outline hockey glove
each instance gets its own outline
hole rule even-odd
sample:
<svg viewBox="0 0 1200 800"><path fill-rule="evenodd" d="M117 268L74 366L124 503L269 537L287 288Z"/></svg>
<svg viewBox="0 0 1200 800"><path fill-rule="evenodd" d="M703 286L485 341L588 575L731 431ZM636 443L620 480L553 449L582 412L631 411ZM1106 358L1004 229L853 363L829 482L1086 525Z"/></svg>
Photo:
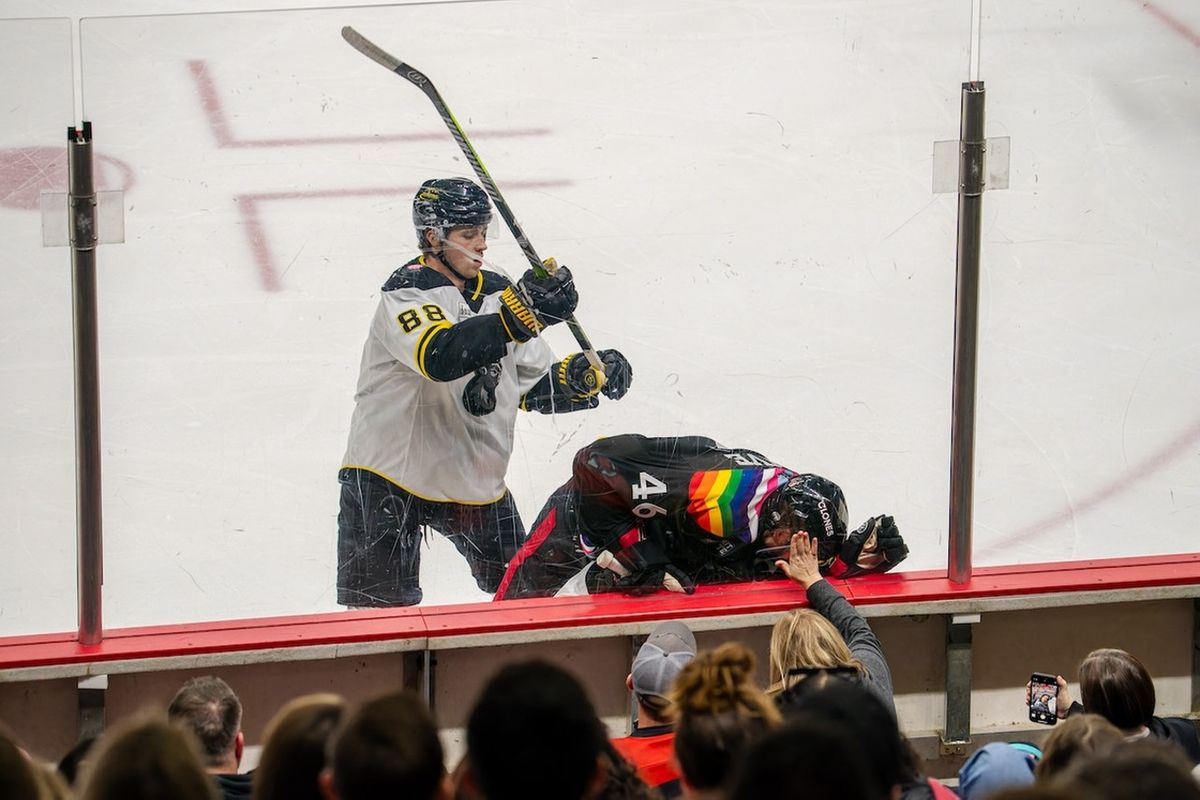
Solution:
<svg viewBox="0 0 1200 800"><path fill-rule="evenodd" d="M604 366L606 381L601 390L604 395L610 399L618 400L626 394L632 384L632 368L628 360L618 351L614 349L597 351Z"/></svg>
<svg viewBox="0 0 1200 800"><path fill-rule="evenodd" d="M579 400L592 397L601 391L593 368L585 355L581 352L567 357L558 363L552 373L554 381L560 392L572 400Z"/></svg>
<svg viewBox="0 0 1200 800"><path fill-rule="evenodd" d="M464 388L462 398L464 408L471 414L475 416L484 416L494 412L496 405L496 389L502 370L502 365L497 362L490 364L484 365L476 369L475 374Z"/></svg>
<svg viewBox="0 0 1200 800"><path fill-rule="evenodd" d="M562 321L571 316L578 304L578 296L570 270L563 266L544 278L539 278L531 269L526 271L520 280L519 285L524 295L530 299L535 314L542 325L552 325Z"/></svg>
<svg viewBox="0 0 1200 800"><path fill-rule="evenodd" d="M887 515L870 518L849 534L840 549L839 555L830 567L829 574L835 577L849 578L857 575L887 572L907 557L909 551L892 517Z"/></svg>
<svg viewBox="0 0 1200 800"><path fill-rule="evenodd" d="M614 583L615 589L633 595L651 594L663 589L688 594L695 593L695 584L687 574L670 562L666 554L655 541L643 540L634 543L617 552L614 557L620 568L612 571L628 573Z"/></svg>

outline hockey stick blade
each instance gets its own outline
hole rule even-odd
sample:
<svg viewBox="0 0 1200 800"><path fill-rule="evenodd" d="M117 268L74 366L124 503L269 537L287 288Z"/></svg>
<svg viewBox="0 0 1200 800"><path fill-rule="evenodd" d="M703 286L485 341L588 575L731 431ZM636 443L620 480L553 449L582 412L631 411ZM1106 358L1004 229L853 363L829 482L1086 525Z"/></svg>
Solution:
<svg viewBox="0 0 1200 800"><path fill-rule="evenodd" d="M548 276L547 264L551 259L544 261L539 257L518 223L510 207L458 122L434 85L425 74L399 60L359 33L351 26L344 26L341 31L342 38L355 49L380 65L414 84L429 98L495 205L533 270L540 278ZM571 315L565 322L591 366L586 383L601 387L607 382L603 364L579 322Z"/></svg>
<svg viewBox="0 0 1200 800"><path fill-rule="evenodd" d="M396 71L403 66L402 62L386 52L360 34L351 26L344 26L341 30L341 34L344 40L361 53L390 71Z"/></svg>

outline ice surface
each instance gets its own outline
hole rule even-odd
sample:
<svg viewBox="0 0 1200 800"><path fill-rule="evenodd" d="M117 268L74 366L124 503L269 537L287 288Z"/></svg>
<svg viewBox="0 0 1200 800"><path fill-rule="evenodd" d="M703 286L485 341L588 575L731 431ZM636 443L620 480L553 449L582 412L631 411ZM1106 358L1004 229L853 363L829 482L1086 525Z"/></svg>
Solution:
<svg viewBox="0 0 1200 800"><path fill-rule="evenodd" d="M83 20L78 32L83 114L94 124L100 189L125 189L127 242L99 250L105 509L105 625L118 626L332 610L337 482L363 340L384 277L414 253L407 202L423 178L471 172L424 96L345 45L338 32L348 23L434 79L541 252L573 267L582 297L577 316L597 346L621 348L635 367L632 393L589 414L520 417L508 479L527 523L568 472L573 452L596 437L624 432L708 435L840 482L855 519L892 512L913 547L908 569L945 565L956 199L930 194L933 142L957 136L960 83L967 78L969 2L750 2L509 2ZM985 5L980 73L988 88L988 136L1011 136L1011 188L985 196L975 531L977 565L1196 550L1193 519L1200 502L1200 200L1200 79L1197 12L1191 5L1107 0L1085 4L1018 2ZM0 634L73 629L75 622L70 270L67 250L41 248L35 189L63 192L65 131L73 119L70 25L62 20L0 21L4 124L0 128L1 331ZM423 561L429 603L483 600L459 555L436 534ZM518 273L524 260L505 232L488 257ZM559 354L575 349L565 329L549 333Z"/></svg>

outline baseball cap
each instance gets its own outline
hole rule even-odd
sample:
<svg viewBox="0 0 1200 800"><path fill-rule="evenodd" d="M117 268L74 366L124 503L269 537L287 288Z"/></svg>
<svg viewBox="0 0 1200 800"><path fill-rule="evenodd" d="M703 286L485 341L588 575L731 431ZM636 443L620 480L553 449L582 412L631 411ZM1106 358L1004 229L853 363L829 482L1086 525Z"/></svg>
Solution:
<svg viewBox="0 0 1200 800"><path fill-rule="evenodd" d="M633 661L631 670L633 690L636 694L666 697L676 676L696 655L696 641L688 626L676 621L667 621L658 625L639 649Z"/></svg>

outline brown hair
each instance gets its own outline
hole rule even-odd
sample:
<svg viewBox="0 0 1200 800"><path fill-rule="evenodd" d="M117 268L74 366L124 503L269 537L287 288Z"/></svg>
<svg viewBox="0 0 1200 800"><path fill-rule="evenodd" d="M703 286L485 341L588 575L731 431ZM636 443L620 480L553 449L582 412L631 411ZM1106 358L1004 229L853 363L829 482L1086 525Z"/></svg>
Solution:
<svg viewBox="0 0 1200 800"><path fill-rule="evenodd" d="M216 786L203 767L196 743L189 733L155 714L143 714L128 719L103 736L98 753L86 774L82 800L217 800Z"/></svg>
<svg viewBox="0 0 1200 800"><path fill-rule="evenodd" d="M698 789L715 789L723 784L749 745L758 735L780 723L781 716L772 700L753 683L754 654L741 643L725 643L712 651L703 651L677 675L671 696L677 715L674 749L684 778L689 785Z"/></svg>
<svg viewBox="0 0 1200 800"><path fill-rule="evenodd" d="M797 667L852 667L865 677L868 672L861 661L853 656L840 632L825 617L810 609L797 609L787 613L777 621L772 631L769 650L770 685L766 691L773 694L783 690L790 684L787 679L788 670Z"/></svg>
<svg viewBox="0 0 1200 800"><path fill-rule="evenodd" d="M1107 648L1095 650L1088 654L1078 667L1082 704L1088 712L1099 714L1124 731L1134 730L1148 723L1154 712L1156 701L1154 685L1147 669L1136 657L1123 650Z"/></svg>
<svg viewBox="0 0 1200 800"><path fill-rule="evenodd" d="M220 765L234 749L237 735L241 729L242 707L239 699L230 686L220 678L212 676L202 676L187 681L176 694L168 708L168 718L171 722L182 725L195 735L200 744L208 766Z"/></svg>
<svg viewBox="0 0 1200 800"><path fill-rule="evenodd" d="M322 800L317 778L326 765L326 750L333 732L344 713L346 705L344 699L335 694L322 693L302 696L286 703L269 722L264 733L264 743L252 784L252 797L256 800L284 800L291 797L297 800Z"/></svg>
<svg viewBox="0 0 1200 800"><path fill-rule="evenodd" d="M1035 769L1035 778L1040 781L1048 780L1060 774L1078 759L1105 755L1124 742L1124 735L1116 726L1098 714L1077 714L1058 724L1045 739L1042 746L1043 754Z"/></svg>

